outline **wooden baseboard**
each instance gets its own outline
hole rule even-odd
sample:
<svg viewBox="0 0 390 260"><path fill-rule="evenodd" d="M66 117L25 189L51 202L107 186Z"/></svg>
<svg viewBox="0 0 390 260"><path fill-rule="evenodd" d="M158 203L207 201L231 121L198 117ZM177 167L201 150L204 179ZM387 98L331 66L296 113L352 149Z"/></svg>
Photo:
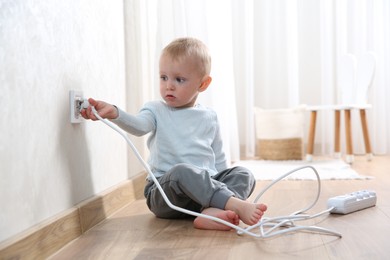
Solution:
<svg viewBox="0 0 390 260"><path fill-rule="evenodd" d="M145 182L146 175L143 174L131 180L113 187L99 195L92 198L78 205L79 210L80 218L81 229L83 233L102 221L115 212L129 203L134 201L143 197L143 189Z"/></svg>
<svg viewBox="0 0 390 260"><path fill-rule="evenodd" d="M45 259L59 250L64 246L123 207L132 202L143 197L143 190L146 174L142 173L131 179L117 185L72 208L45 221L1 243L0 244L0 259Z"/></svg>

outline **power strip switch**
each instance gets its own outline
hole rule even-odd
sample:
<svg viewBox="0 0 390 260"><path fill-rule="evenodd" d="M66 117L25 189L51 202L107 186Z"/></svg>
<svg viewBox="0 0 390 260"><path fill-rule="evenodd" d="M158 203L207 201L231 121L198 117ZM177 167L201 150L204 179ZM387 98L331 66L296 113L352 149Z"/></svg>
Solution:
<svg viewBox="0 0 390 260"><path fill-rule="evenodd" d="M376 206L376 199L377 201L376 193L373 191L363 190L343 195L338 196L328 199L327 206L329 208L333 208L329 213L342 214L348 214L360 210L370 207Z"/></svg>

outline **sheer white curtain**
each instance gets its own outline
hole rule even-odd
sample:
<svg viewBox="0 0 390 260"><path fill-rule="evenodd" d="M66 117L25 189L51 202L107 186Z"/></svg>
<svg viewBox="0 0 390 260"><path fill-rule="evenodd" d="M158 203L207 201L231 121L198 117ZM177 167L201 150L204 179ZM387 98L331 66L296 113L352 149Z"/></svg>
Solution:
<svg viewBox="0 0 390 260"><path fill-rule="evenodd" d="M318 105L336 103L338 90L336 84L337 61L342 54L351 53L358 57L366 51L372 51L376 53L377 63L375 79L370 93L369 102L374 105L368 114L370 133L374 154L390 153L390 105L386 100L390 99L389 87L390 83L389 79L390 53L390 29L390 2L385 0L358 0L354 1L344 0L331 1L327 0L314 1L274 0L276 1L261 0L254 2L254 76L254 105L266 108L277 108L290 107L300 104ZM334 131L333 114L325 111L320 113L317 123L316 140L316 152L322 154L330 154L333 150ZM359 115L355 110L352 116L354 153L364 153L364 145ZM248 139L247 146L253 146L252 139Z"/></svg>
<svg viewBox="0 0 390 260"><path fill-rule="evenodd" d="M336 79L336 62L339 56L346 52L358 55L367 50L373 50L377 55L377 66L375 79L370 97L373 106L368 115L373 151L377 154L390 152L390 103L385 101L390 98L390 63L389 42L390 34L389 1L385 0L332 0L309 1L289 0L149 0L129 0L125 2L126 32L126 53L128 92L128 109L134 113L146 101L159 98L158 83L158 60L161 49L176 37L190 36L199 38L209 46L212 56L212 85L208 90L200 95L199 101L214 108L218 113L222 128L226 152L230 160L235 161L241 156L253 156L255 149L253 106L259 106L265 108L285 108L303 104L315 105L335 103L337 98ZM329 113L320 113L316 133L316 152L328 154L333 150L333 115ZM363 140L358 115L353 114L354 148L356 152L364 152Z"/></svg>

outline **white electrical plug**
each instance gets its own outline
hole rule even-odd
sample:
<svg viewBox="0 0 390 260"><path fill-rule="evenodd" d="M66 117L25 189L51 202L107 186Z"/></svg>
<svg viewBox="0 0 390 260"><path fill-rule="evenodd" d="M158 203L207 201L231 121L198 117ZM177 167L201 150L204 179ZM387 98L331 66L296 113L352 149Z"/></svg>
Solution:
<svg viewBox="0 0 390 260"><path fill-rule="evenodd" d="M81 113L81 110L86 109L90 106L89 101L86 99L84 99L80 101L79 110Z"/></svg>

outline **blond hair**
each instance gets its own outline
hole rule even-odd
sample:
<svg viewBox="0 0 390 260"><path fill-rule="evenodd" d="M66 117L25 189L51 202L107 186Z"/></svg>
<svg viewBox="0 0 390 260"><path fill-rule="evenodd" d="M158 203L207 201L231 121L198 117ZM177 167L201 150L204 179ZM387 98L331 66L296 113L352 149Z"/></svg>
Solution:
<svg viewBox="0 0 390 260"><path fill-rule="evenodd" d="M211 58L209 54L209 51L206 45L201 41L197 39L193 38L185 37L187 38L180 38L176 39L166 46L162 51L161 56L166 55L170 57L174 60L178 60L189 57L194 58L199 65L199 72L204 76L209 75L211 70Z"/></svg>

